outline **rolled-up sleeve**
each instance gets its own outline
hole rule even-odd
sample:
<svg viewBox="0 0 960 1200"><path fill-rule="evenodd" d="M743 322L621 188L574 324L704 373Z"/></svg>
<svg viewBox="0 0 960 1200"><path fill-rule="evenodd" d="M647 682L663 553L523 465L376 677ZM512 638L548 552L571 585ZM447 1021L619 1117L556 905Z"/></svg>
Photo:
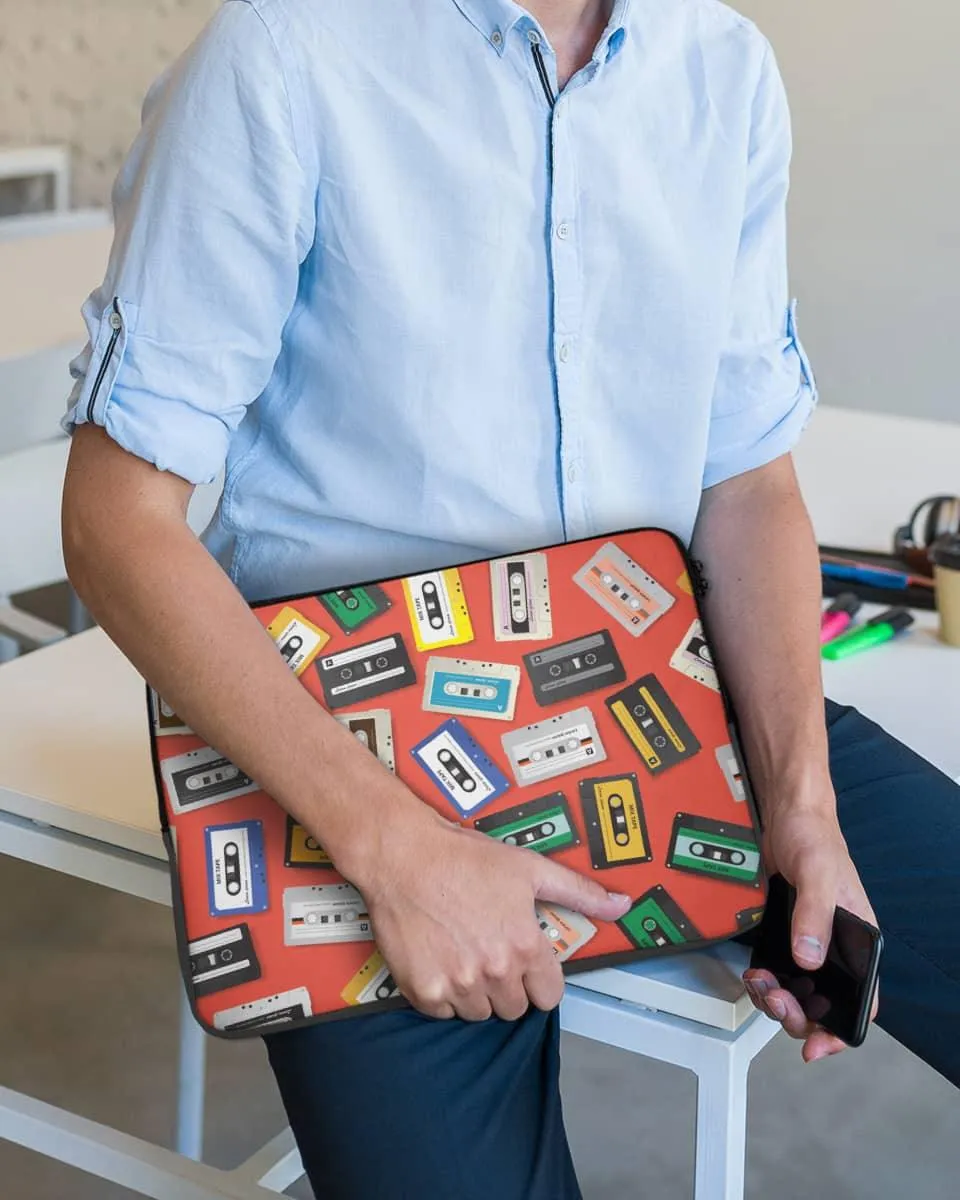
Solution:
<svg viewBox="0 0 960 1200"><path fill-rule="evenodd" d="M786 211L792 143L789 111L784 88L772 51L767 46L754 103L748 166L745 212L731 296L730 332L721 357L713 398L703 487L707 488L765 464L788 452L795 445L817 402L817 389L811 366L797 334L796 302L788 302Z"/></svg>
<svg viewBox="0 0 960 1200"><path fill-rule="evenodd" d="M83 306L90 344L70 365L75 382L63 426L68 433L87 421L98 424L126 450L195 484L212 481L224 463L230 439L246 409L265 389L280 351L283 329L296 301L300 268L313 243L316 181L298 146L298 114L272 29L246 0L228 0L191 49L151 90L144 107L142 129L114 188L115 238L104 283Z"/></svg>

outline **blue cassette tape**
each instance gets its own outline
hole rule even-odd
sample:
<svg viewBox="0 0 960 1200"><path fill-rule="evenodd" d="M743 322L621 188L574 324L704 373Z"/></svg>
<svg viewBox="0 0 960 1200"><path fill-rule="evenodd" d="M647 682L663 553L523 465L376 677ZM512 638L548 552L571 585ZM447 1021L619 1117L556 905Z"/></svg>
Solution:
<svg viewBox="0 0 960 1200"><path fill-rule="evenodd" d="M461 815L468 815L505 793L510 787L510 781L456 718L451 718L411 750L412 755Z"/></svg>
<svg viewBox="0 0 960 1200"><path fill-rule="evenodd" d="M422 707L425 711L446 713L508 721L512 720L520 681L520 668L511 664L488 663L441 657L433 657L428 659Z"/></svg>
<svg viewBox="0 0 960 1200"><path fill-rule="evenodd" d="M205 835L209 903L211 916L229 916L262 912L267 909L269 902L267 885L262 822L251 820L232 824L206 827Z"/></svg>

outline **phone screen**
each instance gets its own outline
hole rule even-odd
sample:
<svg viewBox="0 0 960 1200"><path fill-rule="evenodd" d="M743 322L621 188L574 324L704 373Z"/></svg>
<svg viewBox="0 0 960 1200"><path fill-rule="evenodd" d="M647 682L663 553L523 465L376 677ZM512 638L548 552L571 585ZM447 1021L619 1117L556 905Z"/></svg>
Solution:
<svg viewBox="0 0 960 1200"><path fill-rule="evenodd" d="M795 891L780 875L770 878L765 913L755 933L751 967L766 969L774 974L782 986L796 997L807 1017L850 1044L859 1045L865 1037L874 994L882 939L879 930L840 908L836 909L831 940L823 966L815 971L800 967L793 960L791 946L791 924L796 895Z"/></svg>

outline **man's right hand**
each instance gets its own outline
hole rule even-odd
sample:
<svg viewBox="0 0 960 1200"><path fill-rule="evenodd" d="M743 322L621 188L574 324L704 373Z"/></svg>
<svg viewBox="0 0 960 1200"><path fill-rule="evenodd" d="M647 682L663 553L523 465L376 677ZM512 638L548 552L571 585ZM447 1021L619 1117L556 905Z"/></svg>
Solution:
<svg viewBox="0 0 960 1200"><path fill-rule="evenodd" d="M406 804L390 835L380 840L379 861L366 863L349 876L366 899L377 943L401 992L419 1011L434 1018L482 1021L494 1015L506 1020L519 1019L531 1005L546 1011L558 1006L564 989L561 967L535 916L534 901L553 902L595 919L610 921L621 917L631 905L630 897L608 893L601 885L534 852L510 846L442 819L425 805L415 816Z"/></svg>

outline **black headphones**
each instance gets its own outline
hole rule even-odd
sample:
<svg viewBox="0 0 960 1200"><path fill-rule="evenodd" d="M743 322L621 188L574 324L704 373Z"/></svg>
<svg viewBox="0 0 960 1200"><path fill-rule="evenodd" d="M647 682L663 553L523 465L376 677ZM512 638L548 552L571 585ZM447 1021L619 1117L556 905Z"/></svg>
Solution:
<svg viewBox="0 0 960 1200"><path fill-rule="evenodd" d="M932 577L933 569L929 556L930 548L937 539L946 535L960 533L960 496L936 496L924 500L916 507L907 524L897 529L894 535L894 554L917 573Z"/></svg>

